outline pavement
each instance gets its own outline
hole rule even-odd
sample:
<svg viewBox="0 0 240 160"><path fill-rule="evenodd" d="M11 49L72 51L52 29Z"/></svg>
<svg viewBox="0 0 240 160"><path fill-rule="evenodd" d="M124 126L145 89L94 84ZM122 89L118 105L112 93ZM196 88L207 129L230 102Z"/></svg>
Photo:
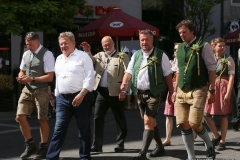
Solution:
<svg viewBox="0 0 240 160"><path fill-rule="evenodd" d="M128 129L128 134L125 141L125 148L124 152L120 153L115 153L114 148L116 145L116 126L114 117L110 109L106 116L105 121L104 140L103 153L92 153L92 160L130 160L139 153L142 147L143 121L140 116L138 110L132 110L126 110L126 114ZM22 136L20 130L15 128L18 128L18 124L14 120L16 111L12 111L10 112L0 112L0 160L20 160L19 156L24 149ZM165 147L166 152L165 156L153 158L148 158L151 160L170 160L187 159L187 154L181 137L179 128L173 127L171 142L170 146ZM226 145L227 149L223 151L216 151L216 160L227 160L232 159L240 160L240 131L237 132L232 130L230 124L229 127L226 139ZM78 150L78 146L76 124L75 119L72 120L69 126L68 131L60 156L60 160L75 160L79 159ZM197 159L205 159L206 155L206 152L203 141L198 137L197 138L194 146ZM158 125L160 129L160 133L163 141L165 137L165 116L163 115L164 107L164 103L160 104L159 116L157 120ZM38 125L36 119L29 119L30 124L32 127L33 137L39 137ZM50 129L50 138L52 134L55 122L54 117L49 120ZM155 144L154 139L149 148L149 152L155 148ZM216 122L217 126L219 126L219 122L217 119ZM37 143L40 139L35 138ZM211 132L208 132L211 138ZM9 128L14 127L14 130Z"/></svg>

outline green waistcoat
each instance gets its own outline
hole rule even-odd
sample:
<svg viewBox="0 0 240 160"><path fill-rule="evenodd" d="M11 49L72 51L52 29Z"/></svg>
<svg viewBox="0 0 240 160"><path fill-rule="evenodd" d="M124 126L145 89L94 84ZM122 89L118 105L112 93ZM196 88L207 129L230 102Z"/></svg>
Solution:
<svg viewBox="0 0 240 160"><path fill-rule="evenodd" d="M163 51L159 49L155 48L154 49L148 58L148 62L150 62L150 60L149 60L152 56L156 56L158 60L158 62L156 66L157 70L157 84L156 86L155 74L155 70L154 63L152 63L146 67L148 67L148 73L150 84L150 90L153 95L156 96L165 91L166 87L166 84L165 79L163 75L162 66L162 59ZM132 84L131 88L132 90L137 87L137 77L140 67L143 58L142 54L143 54L141 50L139 50L135 53L134 54L134 62L132 76Z"/></svg>
<svg viewBox="0 0 240 160"><path fill-rule="evenodd" d="M33 61L30 61L31 51L28 51L25 57L24 56L24 61L26 69L26 75L32 77L37 77L45 75L44 68L44 63L43 59L44 55L47 50L43 46L37 54L36 54L32 60ZM48 83L44 83L30 82L32 83L27 83L26 86L29 89L34 89L48 86Z"/></svg>
<svg viewBox="0 0 240 160"><path fill-rule="evenodd" d="M206 42L202 42L199 46L200 46L200 50L198 51L199 55L199 61L200 71L200 75L198 75L198 55L196 51L194 51L187 70L185 74L184 72L185 68L188 62L188 60L192 52L192 51L191 47L185 47L184 43L181 43L178 47L177 55L179 71L178 86L181 88L185 87L189 89L197 88L202 86L206 86L208 82L208 71L202 57L202 50L205 43ZM196 43L196 41L192 43Z"/></svg>

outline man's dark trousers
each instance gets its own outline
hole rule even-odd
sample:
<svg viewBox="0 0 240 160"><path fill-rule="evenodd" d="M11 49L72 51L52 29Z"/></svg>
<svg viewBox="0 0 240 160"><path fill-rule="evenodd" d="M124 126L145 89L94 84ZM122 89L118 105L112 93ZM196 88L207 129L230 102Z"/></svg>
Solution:
<svg viewBox="0 0 240 160"><path fill-rule="evenodd" d="M124 145L124 141L127 134L127 127L125 113L125 106L124 108L125 102L123 101L119 101L119 100L118 96L109 96L108 88L100 87L98 87L97 91L99 92L98 93L95 104L94 120L93 135L93 142L92 146L96 146L98 149L102 149L103 143L104 126L104 122L105 116L109 108L111 108L113 114L114 114L117 126L117 145Z"/></svg>

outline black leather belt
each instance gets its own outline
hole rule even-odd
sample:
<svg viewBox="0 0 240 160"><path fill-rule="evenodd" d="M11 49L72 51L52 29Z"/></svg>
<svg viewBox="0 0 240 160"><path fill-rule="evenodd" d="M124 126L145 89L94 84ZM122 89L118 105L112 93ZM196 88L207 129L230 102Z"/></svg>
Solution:
<svg viewBox="0 0 240 160"><path fill-rule="evenodd" d="M97 86L100 88L106 90L108 90L108 88L106 87Z"/></svg>
<svg viewBox="0 0 240 160"><path fill-rule="evenodd" d="M79 91L75 93L61 94L61 95L66 98L69 98L77 96L80 92L81 91Z"/></svg>
<svg viewBox="0 0 240 160"><path fill-rule="evenodd" d="M147 93L151 91L149 90L138 90L138 92L143 93Z"/></svg>

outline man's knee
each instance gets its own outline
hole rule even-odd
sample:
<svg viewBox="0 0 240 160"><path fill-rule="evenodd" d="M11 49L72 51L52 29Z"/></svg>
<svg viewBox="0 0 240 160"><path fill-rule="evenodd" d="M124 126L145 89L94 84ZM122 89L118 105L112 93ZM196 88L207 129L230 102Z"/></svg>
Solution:
<svg viewBox="0 0 240 160"><path fill-rule="evenodd" d="M190 122L189 121L189 126L190 124L191 128L193 128L193 130L197 132L201 132L203 128L203 125L201 124L194 124Z"/></svg>
<svg viewBox="0 0 240 160"><path fill-rule="evenodd" d="M182 123L181 126L182 130L189 130L191 127L189 121Z"/></svg>
<svg viewBox="0 0 240 160"><path fill-rule="evenodd" d="M26 115L17 115L15 119L18 123L22 123L22 122L26 121L27 117Z"/></svg>
<svg viewBox="0 0 240 160"><path fill-rule="evenodd" d="M155 118L145 115L144 116L144 123L145 129L149 129L153 130L156 125L156 121Z"/></svg>

